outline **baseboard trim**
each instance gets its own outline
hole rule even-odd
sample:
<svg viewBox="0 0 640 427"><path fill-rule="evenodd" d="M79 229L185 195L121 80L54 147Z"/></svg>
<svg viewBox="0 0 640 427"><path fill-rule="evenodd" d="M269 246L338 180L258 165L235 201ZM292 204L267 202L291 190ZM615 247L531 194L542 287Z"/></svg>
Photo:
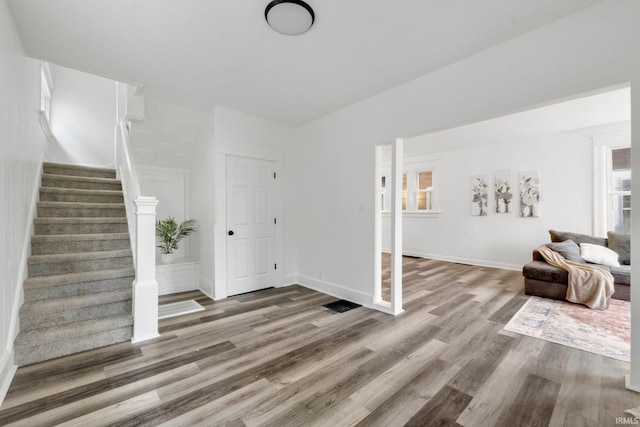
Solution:
<svg viewBox="0 0 640 427"><path fill-rule="evenodd" d="M403 251L403 255L437 260L456 263L465 264L482 267L497 268L518 271L522 270L522 265L489 261L449 256L411 251ZM390 249L384 248L381 251L389 253Z"/></svg>
<svg viewBox="0 0 640 427"><path fill-rule="evenodd" d="M297 278L297 284L316 291L353 302L372 309L377 309L373 303L373 296L362 292L352 290L336 284L311 278L306 276L298 275Z"/></svg>
<svg viewBox="0 0 640 427"><path fill-rule="evenodd" d="M290 286L298 284L298 276L294 275L289 275L281 279L283 280L279 283L274 285L275 288L278 288Z"/></svg>
<svg viewBox="0 0 640 427"><path fill-rule="evenodd" d="M7 350L0 361L0 405L2 404L7 393L16 371L17 367L13 362L14 359L12 350L7 349Z"/></svg>

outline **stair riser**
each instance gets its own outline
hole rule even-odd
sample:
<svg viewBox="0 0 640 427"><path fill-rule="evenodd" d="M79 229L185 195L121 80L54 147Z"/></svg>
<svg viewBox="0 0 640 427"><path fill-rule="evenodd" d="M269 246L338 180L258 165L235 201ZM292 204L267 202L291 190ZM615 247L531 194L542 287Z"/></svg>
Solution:
<svg viewBox="0 0 640 427"><path fill-rule="evenodd" d="M108 194L104 195L98 194L82 194L62 193L40 192L40 201L53 202L89 203L124 203L123 195L116 195Z"/></svg>
<svg viewBox="0 0 640 427"><path fill-rule="evenodd" d="M109 178L114 179L116 178L116 174L115 170L98 170L84 169L68 168L63 166L51 165L43 165L43 173L48 174L62 175L73 176L90 177L99 178Z"/></svg>
<svg viewBox="0 0 640 427"><path fill-rule="evenodd" d="M25 302L49 299L55 298L70 297L89 294L93 293L115 291L115 290L131 288L133 283L134 277L123 277L125 278L112 279L78 283L74 283L57 286L50 286L39 288L25 288L24 293L24 298Z"/></svg>
<svg viewBox="0 0 640 427"><path fill-rule="evenodd" d="M132 310L132 305L131 300L98 305L67 310L62 312L50 313L41 313L37 315L29 316L20 315L20 328L24 331L36 328L58 326L74 322L88 320L100 317L107 317L121 315L131 314Z"/></svg>
<svg viewBox="0 0 640 427"><path fill-rule="evenodd" d="M34 228L35 230L35 234L44 235L75 234L88 234L111 233L119 233L128 232L128 225L125 223L103 223L101 224L36 224Z"/></svg>
<svg viewBox="0 0 640 427"><path fill-rule="evenodd" d="M88 336L81 336L71 339L63 340L39 346L25 346L20 344L16 344L15 349L15 363L19 366L27 365L91 349L105 346L122 342L130 341L132 334L132 326L97 332Z"/></svg>
<svg viewBox="0 0 640 427"><path fill-rule="evenodd" d="M33 255L42 255L68 253L91 252L126 249L131 248L129 239L119 239L117 240L76 241L54 242L32 242L31 246Z"/></svg>
<svg viewBox="0 0 640 427"><path fill-rule="evenodd" d="M66 188L77 189L102 190L121 191L122 189L121 185L118 181L110 182L98 182L69 180L47 177L42 177L42 186L45 187Z"/></svg>
<svg viewBox="0 0 640 427"><path fill-rule="evenodd" d="M119 208L106 208L102 207L90 208L74 208L52 207L38 207L38 218L73 218L106 217L114 218L115 217L126 217L126 211L123 204L123 206Z"/></svg>
<svg viewBox="0 0 640 427"><path fill-rule="evenodd" d="M122 257L88 260L60 262L29 264L28 269L29 273L29 277L34 277L59 274L78 273L83 272L122 268L130 268L133 264L131 255L126 257Z"/></svg>

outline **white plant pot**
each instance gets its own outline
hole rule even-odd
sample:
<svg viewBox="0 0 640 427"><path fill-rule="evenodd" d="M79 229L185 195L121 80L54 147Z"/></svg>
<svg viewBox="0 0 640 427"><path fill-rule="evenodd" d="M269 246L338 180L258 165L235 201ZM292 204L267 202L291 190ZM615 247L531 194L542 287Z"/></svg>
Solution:
<svg viewBox="0 0 640 427"><path fill-rule="evenodd" d="M175 254L174 253L170 253L168 254L161 254L161 262L164 264L168 264L173 262L175 258Z"/></svg>

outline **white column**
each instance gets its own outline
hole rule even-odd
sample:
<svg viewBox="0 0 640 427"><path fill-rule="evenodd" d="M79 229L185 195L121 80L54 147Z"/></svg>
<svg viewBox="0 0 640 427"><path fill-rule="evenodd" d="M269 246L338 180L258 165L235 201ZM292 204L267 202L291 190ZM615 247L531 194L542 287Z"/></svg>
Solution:
<svg viewBox="0 0 640 427"><path fill-rule="evenodd" d="M398 315L403 311L402 304L402 217L402 186L403 164L403 139L397 138L392 146L392 181L391 202L392 204L391 213L391 310L393 315Z"/></svg>
<svg viewBox="0 0 640 427"><path fill-rule="evenodd" d="M382 180L382 146L378 145L375 148L374 182L375 180L374 195L375 193L374 202L374 288L373 305L382 305L382 276L381 272L382 266L381 260L382 234L382 225L381 214L382 210L380 202L382 191L381 178Z"/></svg>
<svg viewBox="0 0 640 427"><path fill-rule="evenodd" d="M631 277L631 337L630 360L630 373L626 378L626 388L640 393L640 273L640 219L640 169L640 80L638 85L632 85L631 96L631 124L632 130L631 134L632 160L632 191L634 195L631 199L632 208L631 225L631 264L635 269Z"/></svg>
<svg viewBox="0 0 640 427"><path fill-rule="evenodd" d="M156 239L155 235L156 207L158 200L153 197L139 197L134 200L136 208L136 277L133 283L133 312L134 322L132 342L138 342L158 337L158 285L155 274L155 253Z"/></svg>

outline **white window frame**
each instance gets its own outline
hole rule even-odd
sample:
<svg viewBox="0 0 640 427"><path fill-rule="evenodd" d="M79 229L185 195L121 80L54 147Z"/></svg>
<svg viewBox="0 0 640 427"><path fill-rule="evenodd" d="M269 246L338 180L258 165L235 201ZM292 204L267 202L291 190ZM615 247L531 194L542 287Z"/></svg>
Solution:
<svg viewBox="0 0 640 427"><path fill-rule="evenodd" d="M404 165L403 174L407 174L407 200L406 209L402 211L404 217L438 217L442 214L439 203L439 165L440 161L421 157L405 158ZM417 202L418 184L418 172L432 172L432 186L427 191L431 193L431 209L425 210L418 210ZM388 199L385 195L384 189L380 194L383 194L384 206L382 210L383 217L390 215L390 207ZM389 162L384 162L382 175L386 180L385 185L389 186L390 166Z"/></svg>
<svg viewBox="0 0 640 427"><path fill-rule="evenodd" d="M415 193L416 203L415 210L418 212L428 212L433 211L433 197L434 191L433 174L434 176L433 170L429 169L425 169L421 170L416 170L413 177L415 182ZM424 173L430 171L432 179L432 185L424 189L420 189L419 184L419 177L420 173ZM418 195L421 193L425 193L425 197L427 204L431 203L431 209L419 209L418 202Z"/></svg>
<svg viewBox="0 0 640 427"><path fill-rule="evenodd" d="M40 124L44 133L50 141L53 137L50 127L50 107L53 89L54 89L53 80L50 69L49 63L45 62L41 62L41 94L40 117Z"/></svg>
<svg viewBox="0 0 640 427"><path fill-rule="evenodd" d="M387 195L388 194L386 190L387 184L387 175L382 175L381 178L380 185L381 185L380 189L381 201L380 199L381 205L381 212L385 212L389 210L389 201ZM382 186L382 179L384 179L386 185Z"/></svg>
<svg viewBox="0 0 640 427"><path fill-rule="evenodd" d="M593 232L594 236L607 237L607 231L613 230L612 204L614 196L621 195L631 195L631 191L619 191L613 190L612 150L627 148L631 147L631 138L630 129L618 132L592 136L594 153L594 228Z"/></svg>

